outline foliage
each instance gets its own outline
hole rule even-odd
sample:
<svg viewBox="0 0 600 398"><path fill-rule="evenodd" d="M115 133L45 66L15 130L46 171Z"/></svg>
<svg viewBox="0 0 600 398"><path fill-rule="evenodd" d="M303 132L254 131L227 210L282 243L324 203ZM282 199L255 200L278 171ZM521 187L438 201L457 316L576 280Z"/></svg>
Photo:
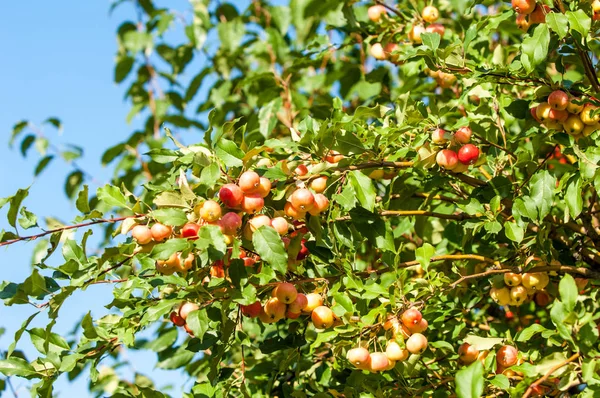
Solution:
<svg viewBox="0 0 600 398"><path fill-rule="evenodd" d="M114 1L135 4L137 18L120 24L114 80L123 85L131 109L127 120L142 116L145 127L106 149L101 162L114 170L112 183L92 192L88 187L90 176L73 161L83 155L80 147L59 152L28 120L16 123L10 140L26 154L33 145L41 155L33 173L39 175L58 155L74 167L65 184L65 192L81 213L69 226L54 220L40 233L40 217L26 210L28 188L0 201L7 209L8 227L0 233L0 247L35 239L32 274L23 281L4 281L1 290L5 305L33 305L38 311L27 315L0 365L1 374L33 379L32 395L51 396L56 378L72 379L89 370L90 391L97 396L163 397L148 376L123 381L115 369L99 367L110 356L119 360L120 348L155 351L159 369L183 369L196 383L184 396L338 396L353 397L420 396L435 397L524 396L577 390L583 396L596 396L600 388L598 340L599 219L600 157L596 119L576 132L529 109L545 102L552 91L562 89L574 105L588 104L592 120L600 86L596 74L597 5L584 1L545 0L545 21L518 30L515 11L505 2L450 0L436 2L445 33L429 29L416 38L414 26L425 26L420 11L431 2L413 0L389 6L379 21L369 20L369 2L292 0L283 6L256 0L243 9L233 3L191 0L189 13L156 6L151 0ZM239 211L244 227L232 235L201 215L205 200L218 200L221 186L235 182L249 169L271 182L261 214L287 217L291 231L282 238L270 224L250 229L251 211ZM274 287L285 280L304 293L317 292L335 315L335 327L317 329L308 315L268 323L242 315L241 307L268 300ZM401 316L409 308L418 308L427 322L428 349L380 373L359 370L346 359L347 351L362 344L372 352L385 350L386 343L394 339L404 348L406 336L396 330ZM63 304L77 292L99 282L113 285L113 298L97 297L106 303L107 315L95 319L88 313L79 323L82 335L70 341L52 331ZM283 209L293 193L325 175L328 210L295 218ZM453 171L438 156L444 148L461 151L453 132L468 126L479 152L472 164ZM172 226L168 240L140 244L128 236L135 224ZM518 275L524 302L501 298L508 272ZM191 338L171 322L173 310L186 301L197 304L184 321ZM504 345L518 348L518 361L505 367L495 354ZM167 261L191 254L191 269L174 272ZM40 355L29 359L16 347L28 336ZM480 361L458 357L462 342L478 349ZM46 328L29 328L30 320L44 310L51 320ZM104 235L98 251L88 246L88 238L100 225ZM524 274L549 275L546 287L527 282ZM192 235L181 235L182 226L191 222L200 226ZM144 329L153 331L150 341L137 337ZM48 266L48 260L62 257L61 266ZM51 117L46 122L61 129L60 120Z"/></svg>

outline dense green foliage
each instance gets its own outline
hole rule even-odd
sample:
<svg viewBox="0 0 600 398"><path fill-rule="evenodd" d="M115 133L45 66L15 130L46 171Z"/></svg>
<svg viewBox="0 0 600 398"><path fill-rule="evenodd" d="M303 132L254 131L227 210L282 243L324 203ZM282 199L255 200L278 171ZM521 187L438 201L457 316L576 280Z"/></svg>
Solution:
<svg viewBox="0 0 600 398"><path fill-rule="evenodd" d="M138 11L119 26L115 81L123 85L132 109L128 118L145 117L144 127L117 143L110 143L101 160L115 171L111 184L90 192L86 173L75 165L64 187L82 215L73 220L80 237L53 219L52 232L41 232L39 218L27 210L27 188L0 202L8 208L8 229L0 233L0 245L21 244L35 234L33 272L25 281L5 281L0 288L5 305L33 304L52 320L46 329L30 329L28 315L0 367L0 373L34 380L32 395L51 396L55 379L89 372L92 393L98 396L163 397L147 376L121 381L117 372L99 373L99 366L107 356L119 357L119 347L155 351L160 369L183 369L197 382L184 396L320 397L505 396L580 390L585 398L600 394L598 334L600 261L599 134L594 131L568 134L559 122L538 123L529 110L562 88L576 104L598 104L597 29L591 2L575 0L537 1L550 7L545 22L520 31L509 3L457 0L434 1L446 33L424 32L418 45L410 31L422 22L423 0L398 1L378 23L368 19L369 2L292 0L285 6L257 0L241 11L233 3L190 0L190 11L157 8L150 0L120 1L114 4L133 3ZM261 214L281 217L290 194L320 176L327 176L328 210L295 224L286 242L268 225L230 238L216 225L201 225L195 241L176 235L184 224L198 220L198 207L247 170L254 170L273 183ZM393 334L384 323L411 307L419 308L427 322L428 349L382 373L357 370L346 358L347 350L366 343L371 351L382 351ZM268 324L241 315L240 306L267 300L278 281L291 281L301 293L318 292L339 319L335 327L317 330L307 315ZM96 283L111 283L114 297L93 297L106 303L107 315L95 320L88 314L80 321L81 339L70 342L51 331L63 303L78 291ZM433 144L432 135L439 126L450 134L467 125L474 132L470 141L482 151L475 164L458 173L437 166L437 151L454 143ZM502 288L506 272L547 272L551 281L542 293L530 290L522 306L494 302L489 290ZM172 225L175 235L163 243L139 245L127 234L134 224ZM15 126L11 141L20 143L22 152L50 145L24 121ZM175 253L195 255L192 270L165 275L157 271L155 262L169 259ZM186 300L200 305L186 320L193 338L177 339L185 333L168 319L173 309ZM519 363L507 370L497 369L496 352L503 344L518 347ZM464 341L490 354L468 366L458 361L458 347ZM369 54L375 43L397 43L388 60L376 61ZM28 335L39 352L39 358L23 358L18 340ZM105 233L97 253L86 243L93 227ZM52 165L53 156L46 156L34 167L36 175ZM240 252L252 253L257 263L250 267L237 257ZM154 330L154 340L136 339L137 332ZM300 176L293 172L298 165L308 166L308 174ZM296 260L303 244L310 253L306 259ZM50 267L45 262L62 256L61 266ZM81 152L60 153L67 160L77 159ZM344 156L331 163L333 150Z"/></svg>

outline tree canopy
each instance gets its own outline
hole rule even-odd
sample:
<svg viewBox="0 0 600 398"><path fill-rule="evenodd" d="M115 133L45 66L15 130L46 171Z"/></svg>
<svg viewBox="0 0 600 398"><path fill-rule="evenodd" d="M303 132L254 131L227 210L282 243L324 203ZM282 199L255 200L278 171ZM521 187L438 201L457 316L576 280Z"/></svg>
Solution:
<svg viewBox="0 0 600 398"><path fill-rule="evenodd" d="M118 26L114 81L123 87L130 120L144 119L143 127L116 142L107 142L101 161L113 171L111 184L91 190L90 175L76 164L82 151L56 149L52 155L43 150L52 144L28 119L16 122L9 141L24 153L41 152L32 172L37 176L61 157L72 167L63 187L80 214L73 220L60 222L61 214L35 214L27 209L28 187L0 200L7 210L6 227L0 233L0 246L29 245L33 254L31 275L22 281L3 281L0 290L5 305L23 305L23 323L0 363L4 390L10 377L31 379L31 396L51 397L56 379L90 377L90 395L121 397L402 397L598 396L600 389L598 333L600 264L600 163L598 52L600 0L512 0L512 4L490 0L324 1L308 0L235 2L190 0L187 9L163 8L151 0L116 0L110 8L132 6L131 18ZM148 374L125 379L116 365L125 349L155 351L157 368L185 371L194 382L192 390L160 391ZM64 303L94 284L110 284L113 295L86 297L105 304L106 314L76 320L76 334L67 338L53 331ZM44 311L50 319L46 328L30 328L31 320ZM39 352L34 358L18 348L27 337ZM61 120L52 116L43 123L60 129ZM93 233L102 235L96 244L87 242Z"/></svg>

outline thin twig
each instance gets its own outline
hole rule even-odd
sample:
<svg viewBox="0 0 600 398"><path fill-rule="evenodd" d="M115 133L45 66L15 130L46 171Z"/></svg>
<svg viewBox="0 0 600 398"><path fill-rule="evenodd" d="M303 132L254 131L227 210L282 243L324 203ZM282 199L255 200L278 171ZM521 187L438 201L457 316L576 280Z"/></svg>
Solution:
<svg viewBox="0 0 600 398"><path fill-rule="evenodd" d="M580 357L580 353L576 353L564 361L554 366L547 371L544 375L529 386L522 398L528 398L532 393L534 388L540 385L546 380L556 371L562 367L566 365Z"/></svg>

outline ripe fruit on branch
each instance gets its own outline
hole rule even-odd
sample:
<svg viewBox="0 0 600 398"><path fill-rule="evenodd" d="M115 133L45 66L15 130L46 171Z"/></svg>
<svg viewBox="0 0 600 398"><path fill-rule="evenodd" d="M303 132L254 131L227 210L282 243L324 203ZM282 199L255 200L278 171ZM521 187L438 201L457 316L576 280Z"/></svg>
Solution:
<svg viewBox="0 0 600 398"><path fill-rule="evenodd" d="M344 155L343 155L338 152L334 150L329 150L331 151L328 151L324 159L326 162L331 163L337 163L341 161L344 157Z"/></svg>
<svg viewBox="0 0 600 398"><path fill-rule="evenodd" d="M535 295L534 296L534 300L537 305L541 307L544 307L548 305L551 301L551 299L547 292L543 291L537 291Z"/></svg>
<svg viewBox="0 0 600 398"><path fill-rule="evenodd" d="M311 189L317 193L321 193L325 191L328 178L326 177L328 176L319 176L311 181L310 186Z"/></svg>
<svg viewBox="0 0 600 398"><path fill-rule="evenodd" d="M286 219L282 217L276 217L271 220L271 226L277 231L279 235L286 235L288 232L289 227L288 223Z"/></svg>
<svg viewBox="0 0 600 398"><path fill-rule="evenodd" d="M316 328L321 329L326 329L331 327L334 323L334 315L332 310L328 307L322 305L317 307L312 311L311 315L311 319Z"/></svg>
<svg viewBox="0 0 600 398"><path fill-rule="evenodd" d="M477 359L479 355L479 351L473 346L465 342L459 347L458 352L460 362L467 365L472 363Z"/></svg>
<svg viewBox="0 0 600 398"><path fill-rule="evenodd" d="M479 157L479 149L475 145L471 144L466 144L459 149L458 154L458 159L462 164L470 165L475 163Z"/></svg>
<svg viewBox="0 0 600 398"><path fill-rule="evenodd" d="M187 332L190 337L194 337L194 333L193 332L189 326L190 325L185 324L184 326L184 330Z"/></svg>
<svg viewBox="0 0 600 398"><path fill-rule="evenodd" d="M138 244L143 245L148 243L152 241L152 236L150 228L149 228L145 225L137 225L132 228L131 233L133 238Z"/></svg>
<svg viewBox="0 0 600 398"><path fill-rule="evenodd" d="M320 294L314 293L310 293L306 295L307 303L305 307L304 307L302 311L306 313L310 313L311 312L316 308L323 305L323 300Z"/></svg>
<svg viewBox="0 0 600 398"><path fill-rule="evenodd" d="M431 33L438 33L442 39L445 33L445 29L444 25L438 23L434 23L429 25L426 27L426 32Z"/></svg>
<svg viewBox="0 0 600 398"><path fill-rule="evenodd" d="M200 217L207 222L211 223L219 220L222 214L220 205L216 202L211 200L207 200L202 206L200 210Z"/></svg>
<svg viewBox="0 0 600 398"><path fill-rule="evenodd" d="M515 11L519 14L531 14L534 10L536 6L536 0L512 0L512 6Z"/></svg>
<svg viewBox="0 0 600 398"><path fill-rule="evenodd" d="M409 351L407 349L403 349L398 343L394 341L389 341L386 347L386 355L390 360L397 361L403 361L407 359L409 355Z"/></svg>
<svg viewBox="0 0 600 398"><path fill-rule="evenodd" d="M236 208L240 206L244 197L244 193L237 184L225 184L220 188L219 193L219 198L224 205L229 208Z"/></svg>
<svg viewBox="0 0 600 398"><path fill-rule="evenodd" d="M301 261L305 259L310 253L308 249L305 245L306 240L304 239L303 238L301 242L301 246L300 250L297 255L296 260Z"/></svg>
<svg viewBox="0 0 600 398"><path fill-rule="evenodd" d="M443 149L438 152L436 156L436 163L441 167L448 170L453 170L457 166L459 162L457 153L452 150L448 149Z"/></svg>
<svg viewBox="0 0 600 398"><path fill-rule="evenodd" d="M497 364L502 367L505 368L512 366L516 364L518 359L518 352L516 348L512 346L506 345L500 348L497 352L496 357Z"/></svg>
<svg viewBox="0 0 600 398"><path fill-rule="evenodd" d="M504 283L509 286L517 286L521 284L521 275L522 274L509 272L504 274Z"/></svg>
<svg viewBox="0 0 600 398"><path fill-rule="evenodd" d="M210 276L216 278L224 278L225 276L225 272L222 261L218 260L220 261L216 262L212 265L211 264L210 272Z"/></svg>
<svg viewBox="0 0 600 398"><path fill-rule="evenodd" d="M600 112L595 114L596 115L592 116L592 113L596 111L599 108L595 106L590 104L586 104L581 112L580 117L582 122L587 125L593 125L599 122L600 122Z"/></svg>
<svg viewBox="0 0 600 398"><path fill-rule="evenodd" d="M385 353L379 352L374 352L370 354L370 365L369 369L373 372L378 372L387 370L390 364L389 360Z"/></svg>
<svg viewBox="0 0 600 398"><path fill-rule="evenodd" d="M435 22L439 17L439 11L436 7L432 6L426 6L422 11L421 15L423 19L427 22Z"/></svg>
<svg viewBox="0 0 600 398"><path fill-rule="evenodd" d="M228 212L221 218L220 223L224 234L229 235L236 235L242 225L242 219L237 213L233 212Z"/></svg>
<svg viewBox="0 0 600 398"><path fill-rule="evenodd" d="M372 44L369 51L371 56L378 60L383 60L387 59L387 55L381 43L375 43L373 44Z"/></svg>
<svg viewBox="0 0 600 398"><path fill-rule="evenodd" d="M309 210L309 214L316 216L318 215L327 209L329 205L329 201L327 197L322 194L319 193L314 195L314 204L313 209Z"/></svg>
<svg viewBox="0 0 600 398"><path fill-rule="evenodd" d="M381 18L382 15L387 14L387 12L386 8L382 5L375 5L368 8L367 13L370 20L377 23L380 22Z"/></svg>
<svg viewBox="0 0 600 398"><path fill-rule="evenodd" d="M598 124L590 125L586 125L583 130L582 133L583 136L586 137L590 136L591 134L600 129L600 123L596 123Z"/></svg>
<svg viewBox="0 0 600 398"><path fill-rule="evenodd" d="M445 130L440 128L436 128L432 133L432 137L431 139L434 144L442 145L443 144L447 143L449 140Z"/></svg>
<svg viewBox="0 0 600 398"><path fill-rule="evenodd" d="M585 126L580 116L576 115L572 115L568 117L568 118L563 124L564 129L568 134L573 135L577 135L582 132ZM583 115L583 111L581 115L582 117Z"/></svg>
<svg viewBox="0 0 600 398"><path fill-rule="evenodd" d="M510 295L510 291L509 289L505 287L501 288L495 288L495 287L490 290L490 295L493 300L498 304L502 306L508 305L509 304L511 300Z"/></svg>
<svg viewBox="0 0 600 398"><path fill-rule="evenodd" d="M278 298L278 300L286 304L291 304L297 299L298 293L294 285L290 283L285 282L277 285L274 290L274 296Z"/></svg>
<svg viewBox="0 0 600 398"><path fill-rule="evenodd" d="M515 305L521 305L527 298L527 289L523 286L519 285L521 286L515 286L511 288L510 292L510 296L511 300L510 304Z"/></svg>
<svg viewBox="0 0 600 398"><path fill-rule="evenodd" d="M411 333L421 333L425 331L428 327L428 323L426 319L422 318L420 322L414 325L412 325L406 326L410 332Z"/></svg>
<svg viewBox="0 0 600 398"><path fill-rule="evenodd" d="M365 348L361 347L359 347L348 350L346 357L348 361L358 368L361 369L365 369L370 366L370 355L369 351Z"/></svg>
<svg viewBox="0 0 600 398"><path fill-rule="evenodd" d="M426 350L428 342L426 337L420 333L416 333L411 335L406 342L406 347L409 352L413 354L420 354Z"/></svg>
<svg viewBox="0 0 600 398"><path fill-rule="evenodd" d="M276 297L271 297L266 303L264 307L264 311L272 321L278 321L284 318L287 309L286 304L282 302Z"/></svg>
<svg viewBox="0 0 600 398"><path fill-rule="evenodd" d="M422 315L420 311L415 308L409 308L408 310L404 311L402 315L401 316L401 321L406 327L410 327L416 325L420 323L422 319Z"/></svg>
<svg viewBox="0 0 600 398"><path fill-rule="evenodd" d="M552 108L547 102L543 102L537 106L536 111L537 119L542 122L545 122L548 118L549 120L549 113Z"/></svg>
<svg viewBox="0 0 600 398"><path fill-rule="evenodd" d="M179 311L179 316L185 320L186 320L190 313L194 311L199 310L199 306L197 304L189 302L185 302L180 306Z"/></svg>
<svg viewBox="0 0 600 398"><path fill-rule="evenodd" d="M566 110L563 110L551 109L548 114L549 118L550 119L554 121L563 122L567 120L570 115L569 114Z"/></svg>
<svg viewBox="0 0 600 398"><path fill-rule="evenodd" d="M152 237L153 240L157 242L161 242L165 240L171 236L172 232L172 228L163 224L159 223L155 223L150 229Z"/></svg>
<svg viewBox="0 0 600 398"><path fill-rule="evenodd" d="M517 14L516 20L516 24L519 30L524 31L522 32L527 32L531 24L527 15L521 14Z"/></svg>
<svg viewBox="0 0 600 398"><path fill-rule="evenodd" d="M295 174L299 176L303 176L307 174L308 172L308 168L303 164L299 164L294 171L294 175Z"/></svg>
<svg viewBox="0 0 600 398"><path fill-rule="evenodd" d="M408 34L408 39L412 42L416 44L421 44L422 40L421 35L425 32L425 28L421 25L413 25L410 30Z"/></svg>
<svg viewBox="0 0 600 398"><path fill-rule="evenodd" d="M309 190L305 188L301 188L294 191L290 197L290 202L294 208L302 212L306 212L310 210L314 207L315 201L314 195Z"/></svg>
<svg viewBox="0 0 600 398"><path fill-rule="evenodd" d="M263 198L267 197L272 187L271 181L268 178L264 177L260 177L260 181L258 186L255 192L257 194Z"/></svg>
<svg viewBox="0 0 600 398"><path fill-rule="evenodd" d="M561 110L565 110L569 104L569 100L568 96L564 91L560 90L556 90L551 93L548 97L548 104L554 109Z"/></svg>
<svg viewBox="0 0 600 398"><path fill-rule="evenodd" d="M574 114L579 114L583 109L583 105L579 105L575 103L571 100L568 104L566 109L569 113Z"/></svg>
<svg viewBox="0 0 600 398"><path fill-rule="evenodd" d="M291 303L288 306L288 311L295 312L293 313L298 313L302 312L306 308L308 304L308 300L306 296L302 293L298 293L295 300Z"/></svg>
<svg viewBox="0 0 600 398"><path fill-rule="evenodd" d="M181 230L181 234L182 238L189 238L192 240L194 240L198 238L198 232L200 228L200 225L195 223L186 223L182 228Z"/></svg>
<svg viewBox="0 0 600 398"><path fill-rule="evenodd" d="M177 326L184 326L186 322L185 321L177 312L171 312L170 316L169 316L172 323Z"/></svg>
<svg viewBox="0 0 600 398"><path fill-rule="evenodd" d="M296 220L304 219L306 215L306 212L300 211L293 206L290 202L287 202L284 206L284 212L287 216Z"/></svg>
<svg viewBox="0 0 600 398"><path fill-rule="evenodd" d="M256 172L252 171L246 171L240 175L238 182L240 189L245 193L254 193L260 185L260 176Z"/></svg>
<svg viewBox="0 0 600 398"><path fill-rule="evenodd" d="M454 140L458 143L463 144L467 144L471 141L472 132L471 128L467 126L466 126L459 128L454 134Z"/></svg>
<svg viewBox="0 0 600 398"><path fill-rule="evenodd" d="M535 273L526 273L522 275L522 283L525 288L533 290L542 290L547 286L549 282L549 278L547 273L541 272Z"/></svg>
<svg viewBox="0 0 600 398"><path fill-rule="evenodd" d="M264 199L258 194L247 194L243 196L241 204L242 209L247 213L252 214L259 212L264 206Z"/></svg>
<svg viewBox="0 0 600 398"><path fill-rule="evenodd" d="M546 15L551 12L552 12L549 6L545 5L537 4L533 12L529 15L529 19L531 24L538 24L545 23L546 21Z"/></svg>
<svg viewBox="0 0 600 398"><path fill-rule="evenodd" d="M241 305L240 307L242 314L248 317L253 318L258 317L262 311L262 307L261 303L258 299L255 303L248 305Z"/></svg>

